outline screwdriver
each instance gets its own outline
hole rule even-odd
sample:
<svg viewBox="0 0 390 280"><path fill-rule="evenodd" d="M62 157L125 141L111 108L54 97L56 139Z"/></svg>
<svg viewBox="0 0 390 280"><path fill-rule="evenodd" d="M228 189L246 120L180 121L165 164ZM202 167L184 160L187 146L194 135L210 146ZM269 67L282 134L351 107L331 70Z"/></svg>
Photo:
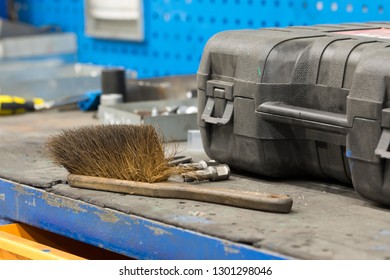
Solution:
<svg viewBox="0 0 390 280"><path fill-rule="evenodd" d="M30 100L27 100L24 98L16 96L4 95L0 95L0 115L9 115L35 111L38 106L43 105L45 101L43 99L39 98L34 98Z"/></svg>
<svg viewBox="0 0 390 280"><path fill-rule="evenodd" d="M80 109L84 111L95 110L99 104L101 92L99 91L90 91L80 95L62 97L54 100L46 101L41 98L33 98L30 100L20 97L16 96L4 95L0 95L0 115L9 115L22 113L42 110L55 108L66 105L73 104L77 104Z"/></svg>

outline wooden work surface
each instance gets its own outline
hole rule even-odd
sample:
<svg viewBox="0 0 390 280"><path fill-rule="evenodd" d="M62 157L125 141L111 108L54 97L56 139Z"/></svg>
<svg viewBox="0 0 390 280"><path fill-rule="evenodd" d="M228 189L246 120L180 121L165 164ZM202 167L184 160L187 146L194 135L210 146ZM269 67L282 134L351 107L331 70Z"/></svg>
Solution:
<svg viewBox="0 0 390 280"><path fill-rule="evenodd" d="M390 259L390 211L358 196L351 188L327 182L300 180L271 180L258 177L256 178L235 174L228 181L207 183L237 190L252 190L290 195L294 201L292 212L288 214L277 214L186 200L152 198L72 188L66 184L67 171L52 164L42 152L42 146L47 136L62 129L82 125L98 124L99 122L92 114L75 111L67 112L48 111L43 112L0 118L0 178L8 179L64 196L99 206L114 209L121 212L147 218L189 230L275 252L294 258L305 259ZM182 143L183 154L191 156L195 161L206 157L203 153L192 153L185 150L186 145Z"/></svg>

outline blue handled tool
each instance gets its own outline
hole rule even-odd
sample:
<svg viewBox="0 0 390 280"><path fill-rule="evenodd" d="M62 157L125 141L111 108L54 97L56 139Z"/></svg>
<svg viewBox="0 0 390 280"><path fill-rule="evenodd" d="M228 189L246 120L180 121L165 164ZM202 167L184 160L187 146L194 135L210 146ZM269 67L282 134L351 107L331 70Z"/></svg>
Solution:
<svg viewBox="0 0 390 280"><path fill-rule="evenodd" d="M101 91L96 90L94 91L89 91L81 95L63 97L49 101L44 102L35 106L35 110L39 110L50 109L60 107L66 105L73 104L77 104L79 108L83 111L87 111L96 110L100 102Z"/></svg>

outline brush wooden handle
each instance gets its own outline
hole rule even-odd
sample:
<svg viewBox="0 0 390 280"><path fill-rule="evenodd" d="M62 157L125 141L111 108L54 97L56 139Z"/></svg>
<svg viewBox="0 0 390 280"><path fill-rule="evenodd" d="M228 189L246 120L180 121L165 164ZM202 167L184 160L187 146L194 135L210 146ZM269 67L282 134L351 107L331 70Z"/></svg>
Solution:
<svg viewBox="0 0 390 280"><path fill-rule="evenodd" d="M244 208L271 212L284 213L290 213L293 202L289 196L285 195L266 193L261 193L253 191L237 190L215 187L210 183L206 185L193 185L185 183L174 182L152 183L148 183L96 177L68 174L68 182L70 186L75 187L100 190L144 196L164 198L184 199L214 203Z"/></svg>

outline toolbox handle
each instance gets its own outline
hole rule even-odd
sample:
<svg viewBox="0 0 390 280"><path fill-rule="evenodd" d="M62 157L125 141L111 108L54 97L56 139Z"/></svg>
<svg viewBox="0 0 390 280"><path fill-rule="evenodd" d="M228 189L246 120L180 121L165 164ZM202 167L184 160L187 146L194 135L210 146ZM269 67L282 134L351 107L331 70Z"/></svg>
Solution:
<svg viewBox="0 0 390 280"><path fill-rule="evenodd" d="M233 114L233 101L227 101L225 109L223 113L222 117L212 117L211 114L212 114L214 110L215 102L213 98L208 98L205 107L203 114L201 116L201 120L205 121L206 123L215 124L219 124L223 125L227 124L230 120Z"/></svg>
<svg viewBox="0 0 390 280"><path fill-rule="evenodd" d="M341 114L307 108L285 104L281 102L266 102L258 106L258 110L263 118L272 121L292 124L293 125L302 126L318 130L339 132L340 133L345 134L349 131L347 118L345 114Z"/></svg>

